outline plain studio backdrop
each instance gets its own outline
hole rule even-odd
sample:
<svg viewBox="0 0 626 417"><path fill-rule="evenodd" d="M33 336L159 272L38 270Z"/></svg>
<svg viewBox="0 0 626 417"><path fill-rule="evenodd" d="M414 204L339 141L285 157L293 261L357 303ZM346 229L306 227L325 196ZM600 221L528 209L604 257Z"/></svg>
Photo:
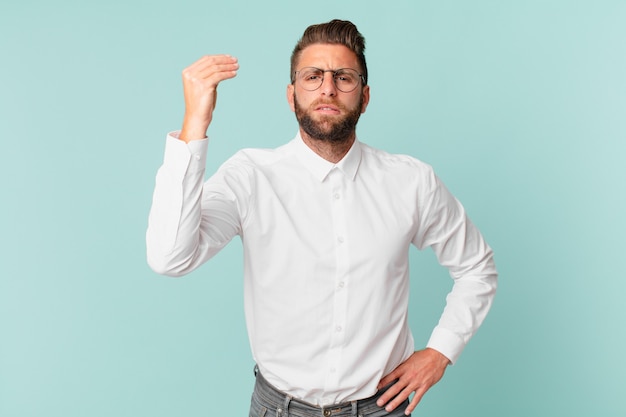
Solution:
<svg viewBox="0 0 626 417"><path fill-rule="evenodd" d="M161 164L166 133L180 128L183 112L181 70L204 54L229 53L240 58L239 77L222 83L211 136L207 174L241 147L275 147L293 138L298 125L285 100L291 50L307 25L337 18L352 20L366 37L372 100L356 131L363 142L396 153L410 154L430 164L461 202L495 251L501 285L490 315L461 357L415 411L416 416L624 416L626 317L623 298L626 291L624 267L626 196L626 2L622 0L441 1L331 2L254 1L73 1L26 1L0 4L0 193L0 417L99 417L247 415L253 380L251 357L243 318L241 244L238 238L208 264L181 280L158 276L146 264L144 238L156 170ZM418 348L424 345L440 314L451 280L430 251L411 250L410 320Z"/></svg>

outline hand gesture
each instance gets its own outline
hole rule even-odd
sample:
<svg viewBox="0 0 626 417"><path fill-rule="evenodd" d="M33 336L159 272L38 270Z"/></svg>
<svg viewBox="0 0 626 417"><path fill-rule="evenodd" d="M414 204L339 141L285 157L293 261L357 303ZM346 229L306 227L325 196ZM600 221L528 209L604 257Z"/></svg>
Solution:
<svg viewBox="0 0 626 417"><path fill-rule="evenodd" d="M185 113L180 138L186 142L192 140L203 139L209 126L216 103L218 85L221 81L235 77L239 66L236 58L229 55L215 55L211 56L205 56L183 70L182 74L185 103Z"/></svg>
<svg viewBox="0 0 626 417"><path fill-rule="evenodd" d="M383 378L379 384L379 389L396 380L397 380L381 397L377 403L380 407L386 406L386 410L390 412L407 399L412 393L416 393L405 411L407 415L413 411L425 393L442 378L449 361L444 355L433 349L428 348L416 352L389 374Z"/></svg>

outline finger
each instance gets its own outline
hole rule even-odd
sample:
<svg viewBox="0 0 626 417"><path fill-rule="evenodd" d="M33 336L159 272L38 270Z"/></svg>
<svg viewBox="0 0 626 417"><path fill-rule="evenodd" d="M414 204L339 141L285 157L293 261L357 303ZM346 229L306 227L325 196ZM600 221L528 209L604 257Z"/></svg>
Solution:
<svg viewBox="0 0 626 417"><path fill-rule="evenodd" d="M186 93L188 91L192 94L199 94L203 95L207 92L215 91L219 83L227 79L235 78L237 74L237 67L236 69L220 71L214 71L202 74L183 72L183 85Z"/></svg>
<svg viewBox="0 0 626 417"><path fill-rule="evenodd" d="M401 382L396 382L395 384L391 385L377 401L377 406L382 407L390 401L400 393L403 388L403 386L399 383Z"/></svg>
<svg viewBox="0 0 626 417"><path fill-rule="evenodd" d="M237 60L230 62L216 62L206 65L196 67L191 70L192 73L197 74L202 77L203 75L220 72L231 71L240 68Z"/></svg>
<svg viewBox="0 0 626 417"><path fill-rule="evenodd" d="M422 389L415 391L415 394L408 407L406 408L405 413L407 415L411 414L413 411L417 406L421 400L426 391L427 390L420 390Z"/></svg>
<svg viewBox="0 0 626 417"><path fill-rule="evenodd" d="M387 412L391 412L404 402L410 396L413 391L407 387L404 388L393 400L386 405L385 409Z"/></svg>
<svg viewBox="0 0 626 417"><path fill-rule="evenodd" d="M237 58L230 55L205 55L190 65L188 68L192 69L196 69L203 68L207 66L223 64L227 64L237 62Z"/></svg>
<svg viewBox="0 0 626 417"><path fill-rule="evenodd" d="M203 85L210 87L212 86L216 86L222 81L236 77L237 73L237 68L232 70L217 71L207 74L203 77L198 79L198 81L201 81Z"/></svg>
<svg viewBox="0 0 626 417"><path fill-rule="evenodd" d="M190 80L207 81L212 81L217 78L219 79L224 78L231 78L236 75L238 68L239 70L239 65L236 61L235 63L221 64L216 64L199 68L188 68L183 71L183 77Z"/></svg>
<svg viewBox="0 0 626 417"><path fill-rule="evenodd" d="M381 389L396 380L399 379L401 372L399 372L399 368L396 368L396 369L381 379L381 380L378 385L377 389Z"/></svg>
<svg viewBox="0 0 626 417"><path fill-rule="evenodd" d="M205 56L183 70L182 73L184 78L190 80L201 80L210 78L215 74L221 74L220 77L233 77L236 73L239 67L237 58L227 55L222 55L218 56Z"/></svg>

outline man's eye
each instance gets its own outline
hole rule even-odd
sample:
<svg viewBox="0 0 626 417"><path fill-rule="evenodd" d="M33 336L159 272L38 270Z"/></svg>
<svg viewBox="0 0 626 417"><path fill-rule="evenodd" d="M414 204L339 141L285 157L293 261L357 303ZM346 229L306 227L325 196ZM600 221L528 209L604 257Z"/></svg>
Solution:
<svg viewBox="0 0 626 417"><path fill-rule="evenodd" d="M337 73L334 78L337 81L345 83L350 83L354 82L354 78L351 74L347 73Z"/></svg>

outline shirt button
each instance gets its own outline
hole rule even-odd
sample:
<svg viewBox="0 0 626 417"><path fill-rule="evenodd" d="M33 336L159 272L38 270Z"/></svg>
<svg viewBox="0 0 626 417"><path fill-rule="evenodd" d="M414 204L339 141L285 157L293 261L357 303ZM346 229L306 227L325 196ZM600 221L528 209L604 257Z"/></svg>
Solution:
<svg viewBox="0 0 626 417"><path fill-rule="evenodd" d="M324 410L323 413L324 417L330 417L331 415L331 410Z"/></svg>
<svg viewBox="0 0 626 417"><path fill-rule="evenodd" d="M342 329L343 328L339 325L338 324L335 328L336 332L340 332Z"/></svg>
<svg viewBox="0 0 626 417"><path fill-rule="evenodd" d="M342 281L340 282L339 282L338 286L339 288L343 288L345 285L346 284Z"/></svg>
<svg viewBox="0 0 626 417"><path fill-rule="evenodd" d="M344 242L344 238L340 236L340 237L337 238L337 240L339 243L343 243Z"/></svg>
<svg viewBox="0 0 626 417"><path fill-rule="evenodd" d="M335 193L333 196L335 200L336 200L340 199L340 195L339 193Z"/></svg>
<svg viewBox="0 0 626 417"><path fill-rule="evenodd" d="M194 157L196 160L200 160L200 155L198 154L194 154Z"/></svg>

